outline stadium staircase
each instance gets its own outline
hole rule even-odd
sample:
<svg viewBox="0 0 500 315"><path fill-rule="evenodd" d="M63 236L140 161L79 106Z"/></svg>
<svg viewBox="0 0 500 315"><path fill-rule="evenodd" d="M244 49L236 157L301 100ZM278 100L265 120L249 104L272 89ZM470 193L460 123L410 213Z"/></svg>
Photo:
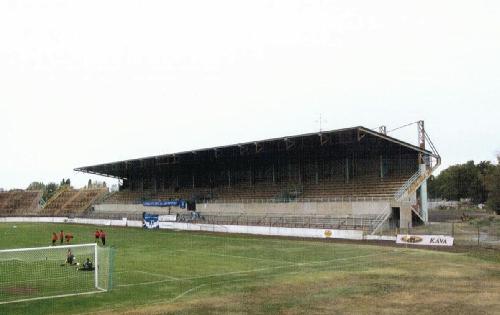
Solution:
<svg viewBox="0 0 500 315"><path fill-rule="evenodd" d="M410 201L410 196L417 192L417 191L425 181L429 179L432 174L441 164L441 157L438 152L428 135L428 134L424 132L425 138L430 145L431 150L432 154L429 158L428 162L425 169L420 169L415 173L395 192L394 196L394 200L401 202L406 200ZM426 221L421 212L420 207L416 206L412 206L411 211L420 219L422 223L425 223ZM389 218L391 213L386 214L388 215L382 217L383 221L373 230L372 235L378 232Z"/></svg>
<svg viewBox="0 0 500 315"><path fill-rule="evenodd" d="M426 166L425 170L420 169L411 177L404 184L395 194L393 198L397 201L401 201L409 199L411 195L417 191L425 181L429 179L432 174L441 164L441 157L436 153L436 158L434 163L430 163L430 165ZM414 214L423 222L426 222L421 212L419 207L411 207Z"/></svg>
<svg viewBox="0 0 500 315"><path fill-rule="evenodd" d="M373 228L369 231L371 235L374 235L380 231L389 218L390 218L391 214L390 212L382 212L382 213L378 215L374 221Z"/></svg>

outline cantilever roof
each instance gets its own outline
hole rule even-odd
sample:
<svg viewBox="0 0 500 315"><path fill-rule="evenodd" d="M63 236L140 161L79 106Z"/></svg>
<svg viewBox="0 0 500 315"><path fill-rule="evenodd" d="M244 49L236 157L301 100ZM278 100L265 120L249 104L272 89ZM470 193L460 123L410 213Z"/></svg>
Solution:
<svg viewBox="0 0 500 315"><path fill-rule="evenodd" d="M189 155L197 154L205 152L215 152L233 148L235 149L250 146L256 146L268 143L288 141L289 142L314 136L331 136L347 132L352 132L357 131L359 137L368 134L379 138L386 141L394 143L429 156L437 156L430 151L419 148L419 147L386 135L361 126L347 128L303 134L285 137L268 139L215 147L180 152L146 157L119 161L101 164L89 166L80 167L73 169L76 171L110 177L123 178L117 174L112 174L115 173L111 169L120 165L136 162L141 162L149 160L153 160L173 158Z"/></svg>

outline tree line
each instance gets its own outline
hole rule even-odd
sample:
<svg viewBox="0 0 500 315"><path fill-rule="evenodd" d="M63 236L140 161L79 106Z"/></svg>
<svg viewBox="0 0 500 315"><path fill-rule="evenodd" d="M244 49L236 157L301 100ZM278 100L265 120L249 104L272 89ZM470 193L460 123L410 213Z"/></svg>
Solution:
<svg viewBox="0 0 500 315"><path fill-rule="evenodd" d="M52 182L45 184L42 182L32 182L27 188L27 190L31 190L42 191L42 200L47 201L60 189L68 187L72 188L71 187L71 182L70 178L66 179L63 178L59 184Z"/></svg>
<svg viewBox="0 0 500 315"><path fill-rule="evenodd" d="M38 182L36 181L31 183L27 188L27 190L36 191L42 191L42 200L46 202L55 194L58 190L66 188L72 188L70 179L65 179L63 178L59 184L52 182L45 184L42 182ZM107 186L106 182L92 181L90 178L86 187L87 188L106 188Z"/></svg>
<svg viewBox="0 0 500 315"><path fill-rule="evenodd" d="M473 161L469 161L464 164L459 164L451 166L444 170L437 177L431 176L428 183L429 195L432 198L437 198L449 200L453 200L470 199L473 203L480 204L485 204L491 209L500 215L500 156L498 156L498 162L496 165L488 161L483 161L477 164Z"/></svg>

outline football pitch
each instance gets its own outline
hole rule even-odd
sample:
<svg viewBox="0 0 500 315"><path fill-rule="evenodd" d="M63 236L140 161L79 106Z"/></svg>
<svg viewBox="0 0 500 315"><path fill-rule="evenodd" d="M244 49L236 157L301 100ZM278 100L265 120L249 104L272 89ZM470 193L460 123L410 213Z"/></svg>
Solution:
<svg viewBox="0 0 500 315"><path fill-rule="evenodd" d="M0 305L0 314L403 314L500 314L500 253L494 250L480 249L449 252L340 242L159 230L149 231L133 228L106 228L108 244L115 248L115 257L112 292ZM95 227L90 226L51 224L6 224L0 224L0 249L49 246L52 233L62 229L73 234L75 244L93 243ZM73 274L67 275L68 269L54 268L39 285L33 285L28 289L38 292L52 288L51 281L65 279L63 287L90 282ZM0 289L9 281L21 281L22 275L5 265L0 265ZM23 299L30 292L10 290L9 294L21 294Z"/></svg>

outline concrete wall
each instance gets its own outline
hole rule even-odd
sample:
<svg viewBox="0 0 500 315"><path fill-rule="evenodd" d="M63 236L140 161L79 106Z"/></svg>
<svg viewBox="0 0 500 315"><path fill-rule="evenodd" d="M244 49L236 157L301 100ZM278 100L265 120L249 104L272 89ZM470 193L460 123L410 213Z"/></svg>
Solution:
<svg viewBox="0 0 500 315"><path fill-rule="evenodd" d="M201 204L197 205L198 211L209 214L228 213L267 215L272 214L285 215L322 215L345 216L355 216L379 214L384 211L390 211L390 201L374 201L372 202L310 202L270 203L217 203Z"/></svg>
<svg viewBox="0 0 500 315"><path fill-rule="evenodd" d="M93 206L96 212L111 213L139 213L146 212L158 214L168 214L169 210L168 207L146 207L141 204L101 204ZM180 209L176 207L171 207L171 213L183 212L187 211L184 209Z"/></svg>
<svg viewBox="0 0 500 315"><path fill-rule="evenodd" d="M395 202L391 202L390 206L389 211L392 211L392 207L399 207L400 209L400 224L399 228L405 228L412 227L412 216L411 203L409 202L399 202L393 201Z"/></svg>
<svg viewBox="0 0 500 315"><path fill-rule="evenodd" d="M258 215L304 215L302 216L315 215L348 216L377 215L383 212L391 212L391 201L364 201L362 202L301 202L279 203L209 203L197 205L197 210L203 214L235 214ZM94 206L96 212L102 212L107 213L111 212L134 213L150 212L160 214L165 214L169 212L168 208L154 207L144 207L143 205L117 204L103 204ZM172 207L170 213L185 212L187 210Z"/></svg>

